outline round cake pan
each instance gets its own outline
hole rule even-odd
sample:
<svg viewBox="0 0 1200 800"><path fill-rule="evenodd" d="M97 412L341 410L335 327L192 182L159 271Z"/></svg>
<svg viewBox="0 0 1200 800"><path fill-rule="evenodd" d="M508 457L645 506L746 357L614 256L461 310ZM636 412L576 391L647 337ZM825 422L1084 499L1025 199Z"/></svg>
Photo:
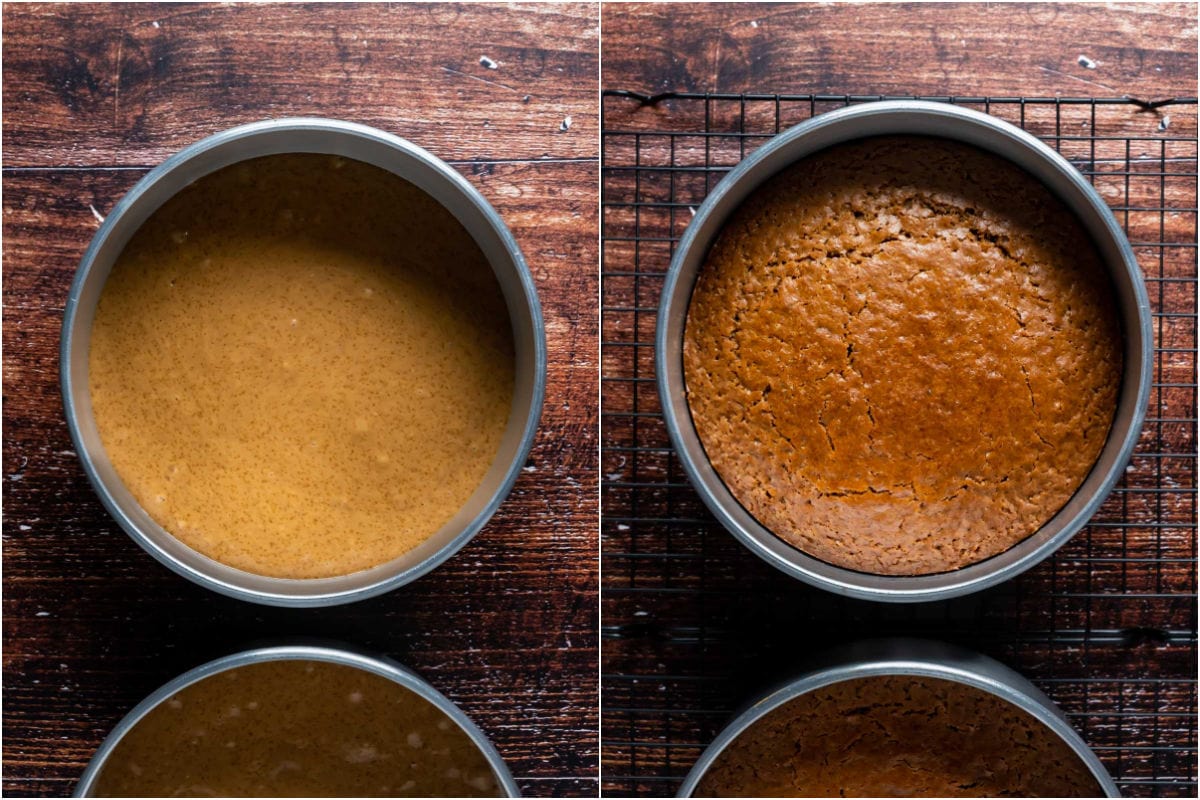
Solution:
<svg viewBox="0 0 1200 800"><path fill-rule="evenodd" d="M412 581L447 560L483 527L513 486L531 449L544 398L547 359L543 319L533 280L517 244L496 211L471 184L444 162L401 138L358 124L324 119L296 118L258 122L218 133L182 150L145 176L126 194L104 221L83 257L66 303L61 342L61 380L67 424L87 476L110 514L137 543L169 568L209 589L237 598L265 604L294 607L332 605L371 597ZM254 158L285 153L316 153L342 156L378 166L414 184L443 205L467 230L488 260L502 289L512 324L515 349L515 385L509 420L495 460L478 488L454 517L415 549L374 568L342 576L317 579L286 579L266 577L235 569L198 553L167 532L142 509L118 476L104 450L93 413L88 386L88 363L92 324L104 284L118 256L141 225L167 200L197 179L229 165Z"/></svg>
<svg viewBox="0 0 1200 800"><path fill-rule="evenodd" d="M1020 574L1052 554L1087 522L1121 476L1140 434L1150 394L1153 347L1149 301L1134 253L1112 213L1085 177L1062 157L1028 133L993 116L947 104L917 101L885 101L862 104L819 115L777 136L740 163L710 193L683 235L665 279L656 328L656 376L666 427L691 482L715 517L756 555L795 578L839 594L880 601L913 602L945 599L978 591ZM1095 465L1071 499L1040 530L1001 554L951 572L916 576L884 576L838 567L808 555L775 536L739 504L710 463L693 424L686 397L682 352L685 322L694 285L709 250L726 221L745 199L775 174L808 155L841 143L872 136L899 134L920 135L960 141L1002 156L1039 180L1075 214L1092 239L1112 278L1123 333L1124 372L1112 429Z"/></svg>
<svg viewBox="0 0 1200 800"><path fill-rule="evenodd" d="M817 657L809 668L797 677L780 684L741 710L704 751L683 782L676 796L690 797L721 752L741 734L769 712L802 695L825 686L857 678L900 675L944 679L976 688L994 695L1028 713L1067 743L1099 784L1106 797L1120 797L1119 790L1101 762L1070 724L1064 713L1043 693L1020 674L987 656L944 643L914 639L896 638L860 642L836 649Z"/></svg>
<svg viewBox="0 0 1200 800"><path fill-rule="evenodd" d="M456 723L480 750L493 770L498 784L506 797L521 797L520 792L505 763L495 748L483 733L460 708L415 673L387 658L367 654L342 645L304 643L270 646L240 651L198 666L165 684L148 696L123 718L101 744L75 788L74 797L89 797L107 761L123 737L144 717L161 703L187 687L209 677L225 671L263 662L295 660L320 661L357 668L386 678L412 691L434 705Z"/></svg>

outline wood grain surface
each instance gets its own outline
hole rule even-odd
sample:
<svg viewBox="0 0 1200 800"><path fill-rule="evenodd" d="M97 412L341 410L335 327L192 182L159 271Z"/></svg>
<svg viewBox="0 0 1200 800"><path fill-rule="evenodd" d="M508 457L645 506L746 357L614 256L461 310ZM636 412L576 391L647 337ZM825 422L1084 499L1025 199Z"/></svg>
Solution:
<svg viewBox="0 0 1200 800"><path fill-rule="evenodd" d="M233 6L164 5L8 5L4 6L3 446L4 793L10 795L66 795L107 731L143 696L184 669L261 640L322 636L382 652L415 669L462 707L492 739L528 795L593 795L596 790L597 541L596 92L598 7L594 4ZM76 265L104 215L148 169L184 145L241 122L293 115L321 115L367 123L408 138L454 164L497 209L515 235L533 272L545 314L550 363L545 407L533 453L509 499L475 540L432 574L383 597L344 607L305 611L252 606L214 595L169 572L140 550L110 519L89 487L67 434L59 395L57 350L63 305Z"/></svg>
<svg viewBox="0 0 1200 800"><path fill-rule="evenodd" d="M1195 796L1197 759L1196 452L1196 105L1175 105L1149 111L1120 98L1196 97L1196 11L1194 5L856 4L644 4L602 6L602 88L651 95L665 92L728 93L729 97L603 98L602 169L602 787L607 796L669 796L732 714L825 647L857 639L901 635L951 641L996 657L1029 677L1061 707L1129 796ZM1094 184L1129 234L1150 295L1157 352L1149 419L1127 471L1089 524L1050 560L993 590L947 602L895 606L850 600L793 581L754 556L718 524L688 482L664 427L654 379L653 337L659 296L674 247L697 207L725 173L775 132L845 103L844 99L775 101L775 94L1092 97L1117 100L1111 105L968 104L1024 126L1061 150ZM742 92L765 96L742 102Z"/></svg>
<svg viewBox="0 0 1200 800"><path fill-rule="evenodd" d="M738 92L759 91L825 94L1116 96L1130 95L1145 100L1196 95L1196 5L1183 3L924 3L769 4L765 3L605 4L602 11L603 88L645 92Z"/></svg>

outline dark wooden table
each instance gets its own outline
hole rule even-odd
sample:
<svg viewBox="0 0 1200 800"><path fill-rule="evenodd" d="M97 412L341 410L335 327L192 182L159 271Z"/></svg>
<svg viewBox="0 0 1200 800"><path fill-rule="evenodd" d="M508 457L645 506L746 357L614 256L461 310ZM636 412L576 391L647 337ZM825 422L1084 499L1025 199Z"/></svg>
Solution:
<svg viewBox="0 0 1200 800"><path fill-rule="evenodd" d="M588 795L596 793L597 421L597 5L465 5L239 6L163 5L6 5L4 9L3 444L4 793L12 795L68 794L99 742L119 718L152 689L187 668L260 639L303 635L331 637L387 654L417 670L460 705L491 737L528 795ZM384 597L344 607L304 612L259 607L216 596L169 572L143 553L107 516L86 482L66 431L59 395L57 348L63 303L77 263L103 216L142 175L174 151L211 133L248 121L294 115L328 116L366 123L410 139L456 166L500 212L521 245L537 283L546 320L550 363L545 409L532 457L509 499L475 541L435 572Z"/></svg>
<svg viewBox="0 0 1200 800"><path fill-rule="evenodd" d="M1153 111L1121 99L1127 95L1149 102L1196 95L1195 5L924 5L612 4L602 8L603 89L636 93L602 99L602 699L602 786L609 795L669 795L735 708L826 646L863 637L910 635L953 641L990 654L1024 673L1057 701L1129 795L1196 795L1196 105L1175 103ZM794 582L753 556L716 523L690 487L666 436L652 380L655 310L671 251L697 206L723 173L779 129L855 100L847 95L949 96L1024 126L1057 147L1094 181L1133 241L1151 298L1157 351L1149 420L1125 477L1088 526L1052 559L1000 587L959 600L902 607L851 601ZM1022 96L1043 98L1039 103L1004 102Z"/></svg>

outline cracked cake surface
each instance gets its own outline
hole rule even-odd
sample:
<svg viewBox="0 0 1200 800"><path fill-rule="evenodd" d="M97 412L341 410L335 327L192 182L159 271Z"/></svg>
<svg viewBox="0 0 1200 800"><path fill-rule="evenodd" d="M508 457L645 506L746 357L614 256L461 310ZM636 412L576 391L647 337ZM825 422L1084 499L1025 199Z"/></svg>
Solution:
<svg viewBox="0 0 1200 800"><path fill-rule="evenodd" d="M714 760L694 794L709 797L887 797L910 796L949 797L1091 797L1103 792L1082 761L1060 737L1025 711L987 692L955 682L926 677L882 676L841 681L809 692L769 712L741 734Z"/></svg>
<svg viewBox="0 0 1200 800"><path fill-rule="evenodd" d="M758 188L731 216L707 256L691 296L684 336L683 358L688 404L705 452L731 493L760 523L791 545L835 565L875 574L918 575L953 570L999 554L1040 529L1070 498L1093 467L1112 424L1122 370L1121 335L1109 276L1080 223L1046 188L1018 167L990 153L949 140L888 135L839 145L803 159Z"/></svg>

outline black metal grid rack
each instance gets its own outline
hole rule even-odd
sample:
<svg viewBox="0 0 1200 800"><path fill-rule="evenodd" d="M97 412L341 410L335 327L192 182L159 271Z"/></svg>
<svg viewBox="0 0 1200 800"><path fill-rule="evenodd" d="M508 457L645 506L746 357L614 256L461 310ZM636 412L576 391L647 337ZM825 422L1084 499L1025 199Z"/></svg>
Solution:
<svg viewBox="0 0 1200 800"><path fill-rule="evenodd" d="M780 130L827 110L880 97L678 94L652 97L606 90L602 103L602 742L604 791L608 796L669 795L737 707L805 656L837 642L879 635L913 635L955 642L993 655L1027 675L1059 704L1129 796L1195 796L1197 788L1197 551L1196 518L1197 170L1196 99L1190 98L1159 105L1120 98L924 98L968 105L1024 127L1060 151L1092 181L1123 224L1143 269L1154 313L1155 371L1148 422L1124 478L1087 527L1055 556L1012 582L953 602L898 606L849 600L804 586L757 560L715 522L686 480L663 425L654 379L653 337L659 292L675 245L701 201L731 167Z"/></svg>

